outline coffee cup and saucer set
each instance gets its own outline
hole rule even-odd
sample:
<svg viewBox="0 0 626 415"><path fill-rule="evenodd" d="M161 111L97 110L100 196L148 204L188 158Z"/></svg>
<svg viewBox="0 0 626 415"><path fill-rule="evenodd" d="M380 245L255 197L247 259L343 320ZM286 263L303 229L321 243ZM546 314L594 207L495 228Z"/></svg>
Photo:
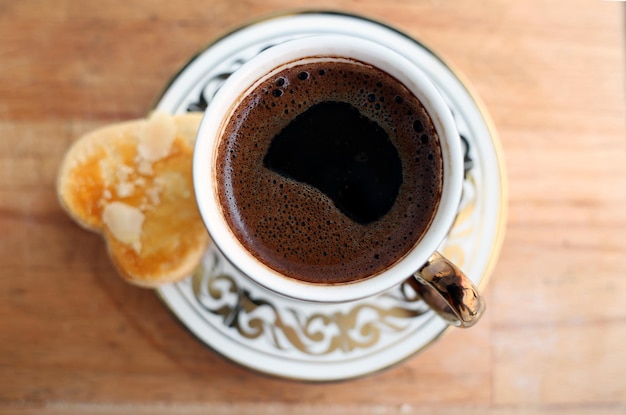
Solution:
<svg viewBox="0 0 626 415"><path fill-rule="evenodd" d="M439 338L452 326L468 327L476 323L486 307L479 292L491 274L502 243L506 217L506 190L504 161L496 133L484 107L461 76L422 43L382 23L354 15L330 12L302 12L261 20L224 35L191 59L169 84L155 105L155 110L176 114L205 111L194 154L194 185L199 208L212 240L197 271L182 281L156 289L165 305L197 339L223 357L251 370L280 378L311 382L339 381L370 375L403 362ZM375 66L399 80L422 102L440 139L442 165L441 194L427 231L396 262L365 278L340 284L319 284L287 277L242 247L220 207L220 191L214 171L219 155L219 138L235 108L259 81L294 65L322 59L326 54Z"/></svg>

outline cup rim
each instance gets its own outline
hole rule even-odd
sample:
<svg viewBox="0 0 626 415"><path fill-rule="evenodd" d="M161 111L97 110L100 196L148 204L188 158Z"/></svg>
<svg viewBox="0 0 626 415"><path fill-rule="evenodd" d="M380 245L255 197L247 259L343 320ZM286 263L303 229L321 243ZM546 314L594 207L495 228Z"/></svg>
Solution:
<svg viewBox="0 0 626 415"><path fill-rule="evenodd" d="M462 190L463 169L461 143L453 117L445 101L427 77L414 63L391 49L369 40L346 35L313 35L286 41L263 51L244 64L229 77L217 92L206 111L197 134L193 158L193 178L195 195L201 216L214 243L232 265L254 282L281 295L295 299L316 302L346 302L368 297L383 292L400 283L417 271L437 249L453 224ZM248 91L255 87L272 73L308 58L320 58L324 57L343 57L360 61L377 67L393 76L408 88L422 103L432 120L439 137L442 152L443 166L442 196L430 225L420 241L401 258L388 268L372 276L352 282L337 284L310 283L284 276L261 262L249 253L230 229L221 211L216 183L213 179L218 139L232 113Z"/></svg>

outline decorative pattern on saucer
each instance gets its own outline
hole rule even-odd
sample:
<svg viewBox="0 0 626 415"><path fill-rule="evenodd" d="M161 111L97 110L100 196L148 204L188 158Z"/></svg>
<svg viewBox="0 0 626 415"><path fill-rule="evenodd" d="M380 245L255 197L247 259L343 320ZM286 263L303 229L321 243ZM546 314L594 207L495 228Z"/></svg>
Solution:
<svg viewBox="0 0 626 415"><path fill-rule="evenodd" d="M198 271L184 281L160 288L158 292L164 302L189 330L207 345L226 357L249 368L280 377L310 381L342 380L373 373L398 363L420 350L444 332L448 326L425 306L408 284L403 284L375 297L344 304L315 304L281 297L255 284L243 276L211 245ZM505 220L504 205L503 160L499 157L497 139L475 98L447 65L419 42L383 24L351 15L332 13L303 13L266 20L240 29L218 40L187 64L167 88L157 105L157 109L174 113L205 110L222 83L242 64L266 48L295 37L329 33L348 34L374 40L406 56L428 75L439 89L453 112L465 148L465 173L464 192L456 221L441 248L444 254L462 268L475 284L483 286L499 249Z"/></svg>

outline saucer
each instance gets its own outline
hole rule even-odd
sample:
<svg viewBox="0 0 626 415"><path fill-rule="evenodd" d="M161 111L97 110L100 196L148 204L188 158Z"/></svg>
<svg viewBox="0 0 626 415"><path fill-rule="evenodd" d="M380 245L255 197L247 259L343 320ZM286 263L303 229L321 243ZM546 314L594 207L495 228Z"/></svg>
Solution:
<svg viewBox="0 0 626 415"><path fill-rule="evenodd" d="M374 297L344 304L319 304L288 299L262 288L243 276L228 263L214 246L209 246L202 263L195 274L180 282L161 287L157 291L163 302L188 330L207 346L228 359L250 369L282 378L315 382L344 380L374 373L400 363L432 342L448 329L448 325L426 306L406 283ZM429 76L448 104L454 116L464 146L465 174L463 194L456 221L440 249L446 256L462 268L476 285L484 286L499 253L505 226L506 195L504 161L496 133L484 108L458 74L422 43L384 24L349 14L311 12L280 16L245 26L220 38L188 62L166 88L156 105L156 110L174 113L205 110L223 81L245 62L263 50L289 39L316 34L346 34L376 41L404 55Z"/></svg>

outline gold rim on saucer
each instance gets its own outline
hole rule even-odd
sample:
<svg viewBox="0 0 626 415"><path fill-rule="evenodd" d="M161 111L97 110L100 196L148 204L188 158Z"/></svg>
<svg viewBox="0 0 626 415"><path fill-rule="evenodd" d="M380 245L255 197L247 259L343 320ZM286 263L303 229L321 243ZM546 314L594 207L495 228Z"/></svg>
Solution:
<svg viewBox="0 0 626 415"><path fill-rule="evenodd" d="M210 246L199 269L184 281L159 288L157 292L163 302L188 330L210 348L235 363L265 374L294 380L316 382L345 380L375 373L400 363L421 350L447 331L448 325L426 306L406 282L375 297L343 304L317 304L283 298L257 285L240 274L225 260L214 246ZM484 106L461 75L420 42L384 24L358 16L333 12L303 12L269 18L244 26L221 37L189 61L167 86L155 105L155 109L172 113L204 111L222 82L242 64L263 50L288 39L315 34L347 34L374 40L404 55L429 76L452 110L465 150L465 176L463 196L455 223L441 247L443 254L461 267L474 284L484 288L497 260L505 231L507 190L503 155L494 126Z"/></svg>

